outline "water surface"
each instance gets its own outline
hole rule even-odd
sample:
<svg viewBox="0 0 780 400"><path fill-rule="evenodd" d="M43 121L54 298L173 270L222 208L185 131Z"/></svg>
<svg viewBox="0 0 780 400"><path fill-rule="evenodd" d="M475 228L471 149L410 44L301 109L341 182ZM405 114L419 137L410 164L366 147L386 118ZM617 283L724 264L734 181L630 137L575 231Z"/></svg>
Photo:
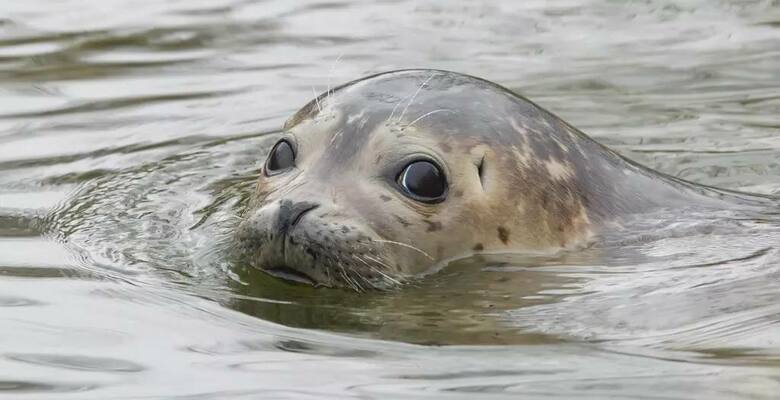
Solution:
<svg viewBox="0 0 780 400"><path fill-rule="evenodd" d="M652 216L586 250L550 256L491 255L464 260L398 291L359 294L338 290L320 290L282 282L231 263L219 251L285 118L328 86L385 70L417 67L446 69L477 75L510 87L629 157L671 175L705 184L771 195L780 195L780 4L776 1L649 0L349 2L219 0L215 1L38 1L4 3L0 16L0 397L37 399L242 398L475 398L530 398L773 399L780 389L780 210L774 209L698 214L678 209Z"/></svg>

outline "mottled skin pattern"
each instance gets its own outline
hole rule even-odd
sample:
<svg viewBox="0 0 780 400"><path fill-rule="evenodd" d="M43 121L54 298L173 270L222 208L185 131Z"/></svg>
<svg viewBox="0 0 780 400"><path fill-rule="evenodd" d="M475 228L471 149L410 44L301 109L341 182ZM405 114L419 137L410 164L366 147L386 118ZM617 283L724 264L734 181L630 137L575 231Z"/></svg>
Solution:
<svg viewBox="0 0 780 400"><path fill-rule="evenodd" d="M345 84L314 99L285 123L283 136L296 145L296 167L277 176L261 176L237 236L250 263L264 270L291 269L303 274L312 283L327 286L347 286L359 290L371 287L383 287L435 269L448 261L480 252L544 252L585 246L607 222L652 209L694 203L719 203L717 196L705 195L702 190L632 163L535 104L492 82L452 72L432 70L405 70L379 74ZM403 195L396 182L402 168L421 153L437 161L443 168L449 185L446 201L435 204L420 203ZM279 215L298 207L314 207L293 227L280 225Z"/></svg>

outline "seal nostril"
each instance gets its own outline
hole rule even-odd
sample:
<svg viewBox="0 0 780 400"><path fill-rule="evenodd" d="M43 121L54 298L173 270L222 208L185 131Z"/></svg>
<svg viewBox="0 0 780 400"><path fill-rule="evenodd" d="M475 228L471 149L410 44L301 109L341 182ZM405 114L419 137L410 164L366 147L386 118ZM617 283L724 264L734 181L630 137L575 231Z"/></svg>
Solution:
<svg viewBox="0 0 780 400"><path fill-rule="evenodd" d="M311 202L300 202L294 203L289 200L283 200L280 204L277 217L276 230L283 235L285 234L300 221L304 214L318 207L318 204Z"/></svg>
<svg viewBox="0 0 780 400"><path fill-rule="evenodd" d="M293 210L293 219L290 225L291 227L296 225L305 214L310 211L318 207L318 204L307 202L303 203L299 203L300 206L301 207Z"/></svg>

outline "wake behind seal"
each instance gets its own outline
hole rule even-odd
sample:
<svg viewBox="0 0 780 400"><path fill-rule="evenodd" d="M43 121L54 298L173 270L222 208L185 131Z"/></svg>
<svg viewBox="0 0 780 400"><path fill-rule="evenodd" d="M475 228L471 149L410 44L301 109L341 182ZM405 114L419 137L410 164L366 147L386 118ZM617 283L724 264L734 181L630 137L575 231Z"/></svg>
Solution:
<svg viewBox="0 0 780 400"><path fill-rule="evenodd" d="M492 82L459 73L436 70L402 70L378 74L347 83L312 100L285 123L284 132L269 154L236 235L242 257L252 266L281 277L320 286L364 289L389 287L435 269L449 261L483 252L550 252L587 246L609 222L628 215L681 206L722 208L735 206L722 193L672 178L629 161L532 102Z"/></svg>

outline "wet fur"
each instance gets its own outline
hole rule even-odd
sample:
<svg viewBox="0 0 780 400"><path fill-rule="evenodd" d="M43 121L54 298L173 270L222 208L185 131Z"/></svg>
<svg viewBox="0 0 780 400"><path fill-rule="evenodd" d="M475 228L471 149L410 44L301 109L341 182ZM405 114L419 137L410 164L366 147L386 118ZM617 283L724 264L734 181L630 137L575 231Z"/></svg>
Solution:
<svg viewBox="0 0 780 400"><path fill-rule="evenodd" d="M251 263L261 269L282 265L304 271L322 286L347 286L358 290L397 284L409 277L430 271L449 260L479 252L544 251L585 246L607 222L632 214L684 204L721 207L723 193L708 190L652 171L629 161L527 99L489 81L452 72L432 70L406 70L378 74L342 85L312 100L284 124L285 135L300 142L299 165L283 177L261 177L238 235ZM399 169L417 153L432 157L444 167L451 188L446 201L437 205L422 204L404 196L393 186ZM323 204L322 210L304 218L302 228L288 236L292 247L275 244L281 239L269 221L279 202L313 200Z"/></svg>

